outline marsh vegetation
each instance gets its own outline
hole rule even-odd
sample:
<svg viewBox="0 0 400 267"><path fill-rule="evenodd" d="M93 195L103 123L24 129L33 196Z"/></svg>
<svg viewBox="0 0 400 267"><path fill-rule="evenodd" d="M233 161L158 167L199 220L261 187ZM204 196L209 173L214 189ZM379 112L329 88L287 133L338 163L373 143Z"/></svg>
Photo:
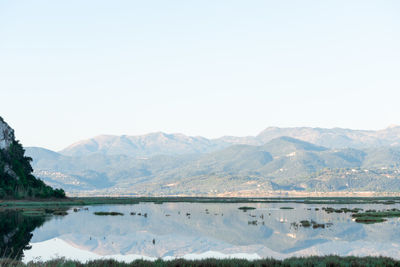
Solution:
<svg viewBox="0 0 400 267"><path fill-rule="evenodd" d="M355 218L355 221L361 223L365 223L370 224L383 222L387 221L387 218L400 217L400 210L393 208L393 209L381 211L371 210L367 210L366 212L360 213L352 214L352 217Z"/></svg>
<svg viewBox="0 0 400 267"><path fill-rule="evenodd" d="M238 209L243 211L244 212L248 211L249 210L254 210L257 208L253 207L243 206L244 207L239 207Z"/></svg>
<svg viewBox="0 0 400 267"><path fill-rule="evenodd" d="M94 212L94 215L101 216L122 216L125 214L118 212Z"/></svg>
<svg viewBox="0 0 400 267"><path fill-rule="evenodd" d="M161 267L171 267L184 266L188 267L221 266L228 267L232 266L255 267L260 267L269 266L273 267L290 266L330 266L334 267L339 266L386 266L390 267L399 266L400 262L391 258L385 257L359 257L351 256L343 257L330 255L321 257L316 256L295 258L295 257L283 260L269 259L264 259L251 261L243 259L215 259L193 260L178 259L167 261L159 259L155 261L137 260L129 263L119 262L112 260L96 260L83 263L77 261L62 259L56 259L45 262L30 262L26 264L19 261L7 259L0 260L0 266L27 267L89 267L150 267L154 266Z"/></svg>

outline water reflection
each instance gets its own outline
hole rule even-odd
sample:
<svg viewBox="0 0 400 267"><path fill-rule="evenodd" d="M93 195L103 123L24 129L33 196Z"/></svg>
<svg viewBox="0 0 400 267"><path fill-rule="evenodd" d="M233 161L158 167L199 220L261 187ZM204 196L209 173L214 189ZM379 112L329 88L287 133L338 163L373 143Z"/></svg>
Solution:
<svg viewBox="0 0 400 267"><path fill-rule="evenodd" d="M32 249L25 252L25 261L40 257L44 260L57 256L62 256L83 260L107 257L130 260L142 257L149 259L182 257L193 258L214 255L222 257L227 256L238 256L252 259L270 257L279 259L294 256L336 254L341 255L384 255L400 259L400 234L399 230L400 222L398 218L391 218L382 223L371 225L360 224L353 221L349 213L328 213L322 209L325 205L290 204L294 209L281 209L286 203L270 203L250 204L257 209L244 211L237 209L243 204L181 203L166 203L162 204L143 203L135 205L113 205L91 206L86 209L70 209L67 216L55 216L33 231L33 236L31 240ZM399 208L398 204L389 207L381 204L362 204L358 205L329 205L338 208L344 207L349 208L378 209ZM123 216L106 216L107 212L123 213ZM303 219L311 222L309 227L302 226ZM96 216L95 212L102 212L103 216ZM312 227L317 224L326 227ZM29 242L30 234L25 244Z"/></svg>
<svg viewBox="0 0 400 267"><path fill-rule="evenodd" d="M23 215L22 211L16 211L8 210L0 212L0 253L1 257L6 257L20 260L23 256L23 252L30 249L29 243L33 235L32 233L34 229L42 225L47 219L43 216L29 216Z"/></svg>

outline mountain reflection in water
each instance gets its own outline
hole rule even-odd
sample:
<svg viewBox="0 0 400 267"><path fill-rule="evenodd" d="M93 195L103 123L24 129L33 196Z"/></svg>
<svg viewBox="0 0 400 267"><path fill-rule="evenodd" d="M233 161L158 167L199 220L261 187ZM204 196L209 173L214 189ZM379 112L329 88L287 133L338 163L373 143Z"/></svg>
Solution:
<svg viewBox="0 0 400 267"><path fill-rule="evenodd" d="M155 259L159 258L168 259L179 257L190 258L206 257L212 255L219 257L239 257L252 259L272 257L279 259L296 256L335 254L342 255L376 256L381 255L400 259L400 222L398 218L390 218L385 222L374 224L361 224L354 221L349 213L326 212L323 207L345 208L352 209L356 208L381 210L400 207L398 203L392 205L374 204L330 204L276 203L257 203L245 204L257 209L244 211L239 209L244 204L232 203L142 203L133 205L107 205L89 206L88 210L71 208L66 216L54 216L46 222L40 217L21 217L13 226L35 220L36 224L29 228L23 227L18 229L25 229L27 238L16 241L16 247L26 246L30 239L32 250L25 250L24 261L39 259L46 260L56 256L83 260L102 258L113 258L127 261L138 258ZM15 232L11 228L8 234L2 232L3 237ZM110 216L106 214L120 214L124 215ZM8 237L8 243L15 245ZM30 232L36 227L31 238Z"/></svg>

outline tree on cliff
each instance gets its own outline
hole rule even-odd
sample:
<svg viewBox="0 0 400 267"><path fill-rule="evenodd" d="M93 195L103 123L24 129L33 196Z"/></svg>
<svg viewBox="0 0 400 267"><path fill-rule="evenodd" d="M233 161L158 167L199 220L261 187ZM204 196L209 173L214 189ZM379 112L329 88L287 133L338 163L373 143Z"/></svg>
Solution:
<svg viewBox="0 0 400 267"><path fill-rule="evenodd" d="M14 132L0 116L0 198L51 198L49 197L61 198L65 197L65 193L63 189L55 189L45 184L42 180L38 179L32 174L33 170L31 166L32 158L25 156L25 151L20 143L14 138Z"/></svg>

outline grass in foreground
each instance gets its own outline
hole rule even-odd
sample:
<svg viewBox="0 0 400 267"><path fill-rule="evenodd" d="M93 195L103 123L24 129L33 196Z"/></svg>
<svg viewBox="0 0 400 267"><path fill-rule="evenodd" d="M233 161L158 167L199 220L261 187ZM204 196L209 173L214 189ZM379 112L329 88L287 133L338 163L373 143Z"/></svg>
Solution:
<svg viewBox="0 0 400 267"><path fill-rule="evenodd" d="M400 262L388 257L358 257L350 256L346 257L332 256L325 256L321 257L313 256L312 257L296 258L291 258L283 260L267 259L251 261L239 259L213 259L195 260L197 261L179 259L170 261L157 260L153 262L151 261L138 260L128 263L119 262L112 260L100 260L90 261L86 263L81 263L77 261L71 261L63 259L52 260L47 262L41 262L25 264L21 262L10 260L0 260L0 266L31 267L37 267L41 266L50 267L84 267L88 266L99 267L106 267L111 266L120 267L137 266L141 267L154 266L160 267L185 266L191 267L210 266L252 266L256 267L260 266L355 266L400 266Z"/></svg>

